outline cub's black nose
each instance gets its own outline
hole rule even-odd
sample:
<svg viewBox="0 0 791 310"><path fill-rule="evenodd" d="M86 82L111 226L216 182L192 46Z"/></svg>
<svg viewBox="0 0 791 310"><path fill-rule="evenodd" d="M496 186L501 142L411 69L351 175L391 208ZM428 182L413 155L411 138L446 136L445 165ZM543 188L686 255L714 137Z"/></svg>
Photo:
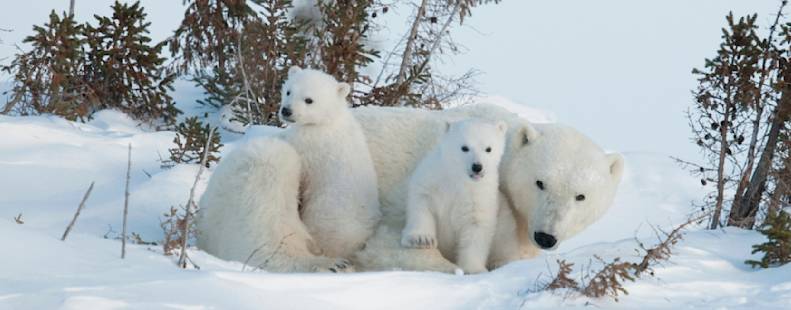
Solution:
<svg viewBox="0 0 791 310"><path fill-rule="evenodd" d="M286 117L290 117L292 114L292 110L286 107L283 107L281 110L281 114Z"/></svg>
<svg viewBox="0 0 791 310"><path fill-rule="evenodd" d="M539 246L544 249L548 249L553 247L557 242L557 239L553 236L549 234L542 232L535 232L534 235L534 239Z"/></svg>
<svg viewBox="0 0 791 310"><path fill-rule="evenodd" d="M473 172L478 173L480 173L482 171L483 167L480 163L474 163L471 168Z"/></svg>

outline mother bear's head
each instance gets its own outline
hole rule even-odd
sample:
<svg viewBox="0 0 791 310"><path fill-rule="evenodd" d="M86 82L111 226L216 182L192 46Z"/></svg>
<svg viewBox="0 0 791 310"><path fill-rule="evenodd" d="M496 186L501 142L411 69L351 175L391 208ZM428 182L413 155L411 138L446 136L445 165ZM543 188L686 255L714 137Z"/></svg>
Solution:
<svg viewBox="0 0 791 310"><path fill-rule="evenodd" d="M585 136L571 128L555 124L531 124L521 120L510 124L507 149L501 164L501 188L513 209L527 221L528 236L532 243L542 249L549 250L555 249L559 243L575 235L598 219L611 205L624 170L624 158L618 153L606 153Z"/></svg>

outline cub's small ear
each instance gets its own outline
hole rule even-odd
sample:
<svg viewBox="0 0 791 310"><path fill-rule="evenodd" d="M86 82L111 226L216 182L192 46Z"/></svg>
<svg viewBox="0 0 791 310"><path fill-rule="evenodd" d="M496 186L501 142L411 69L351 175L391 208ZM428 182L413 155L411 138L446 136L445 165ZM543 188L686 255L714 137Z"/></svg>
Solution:
<svg viewBox="0 0 791 310"><path fill-rule="evenodd" d="M337 87L338 95L342 98L346 98L349 94L351 90L351 86L347 83L341 82L342 83L338 83Z"/></svg>
<svg viewBox="0 0 791 310"><path fill-rule="evenodd" d="M500 134L504 134L507 131L508 127L507 123L503 121L499 121L496 123L496 127L497 129Z"/></svg>
<svg viewBox="0 0 791 310"><path fill-rule="evenodd" d="M521 126L516 132L513 138L513 145L520 147L528 145L534 142L540 135L540 134L533 126L526 122L524 122Z"/></svg>
<svg viewBox="0 0 791 310"><path fill-rule="evenodd" d="M303 69L298 66L292 66L289 68L288 75L290 76L296 74L302 70Z"/></svg>
<svg viewBox="0 0 791 310"><path fill-rule="evenodd" d="M623 174L624 168L624 158L621 154L617 153L610 153L605 155L609 168L611 175L616 183L620 181Z"/></svg>

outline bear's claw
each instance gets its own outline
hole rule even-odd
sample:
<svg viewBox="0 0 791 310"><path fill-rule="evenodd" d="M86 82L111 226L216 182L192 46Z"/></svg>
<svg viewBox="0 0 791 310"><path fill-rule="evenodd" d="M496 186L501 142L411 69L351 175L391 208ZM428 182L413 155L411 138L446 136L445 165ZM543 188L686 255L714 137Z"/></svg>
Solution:
<svg viewBox="0 0 791 310"><path fill-rule="evenodd" d="M430 235L410 235L405 237L402 241L402 245L410 248L427 249L436 248L437 244L435 237Z"/></svg>
<svg viewBox="0 0 791 310"><path fill-rule="evenodd" d="M316 267L316 272L327 272L338 273L355 272L353 264L350 260L340 258L333 261L330 266L326 267Z"/></svg>

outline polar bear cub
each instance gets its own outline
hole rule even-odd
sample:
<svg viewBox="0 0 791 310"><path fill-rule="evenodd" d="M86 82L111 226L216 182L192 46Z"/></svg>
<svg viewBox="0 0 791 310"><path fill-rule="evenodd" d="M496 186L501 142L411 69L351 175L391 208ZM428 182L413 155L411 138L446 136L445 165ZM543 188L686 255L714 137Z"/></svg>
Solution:
<svg viewBox="0 0 791 310"><path fill-rule="evenodd" d="M350 92L350 85L336 81L332 76L316 70L292 67L281 91L282 98L278 116L289 125L281 137L294 147L301 159L300 215L309 232L327 257L348 257L361 248L373 232L381 217L378 194L377 178L362 128L350 111L346 98Z"/></svg>
<svg viewBox="0 0 791 310"><path fill-rule="evenodd" d="M401 245L411 248L438 248L444 257L452 260L467 273L478 273L487 271L486 264L497 223L498 205L498 166L503 153L507 126L504 122L492 123L471 119L450 124L438 145L422 159L409 180L406 217L407 222L402 234Z"/></svg>

